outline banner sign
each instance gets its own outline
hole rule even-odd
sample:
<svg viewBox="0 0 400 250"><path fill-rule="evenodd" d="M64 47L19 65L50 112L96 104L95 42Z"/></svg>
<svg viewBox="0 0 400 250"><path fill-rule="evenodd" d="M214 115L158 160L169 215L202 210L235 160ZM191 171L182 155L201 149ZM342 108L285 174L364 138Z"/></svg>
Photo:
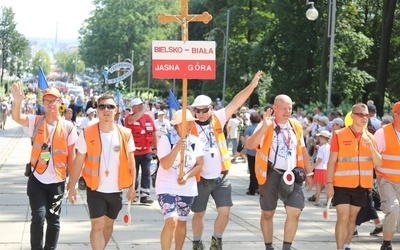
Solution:
<svg viewBox="0 0 400 250"><path fill-rule="evenodd" d="M164 79L207 79L211 80L215 79L216 73L215 52L216 45L215 41L152 41L152 66L153 78Z"/></svg>
<svg viewBox="0 0 400 250"><path fill-rule="evenodd" d="M112 79L107 79L106 83L109 84L113 84L118 83L123 80L127 78L133 73L134 69L134 68L133 64L126 62L121 62L113 65L108 71L108 73L112 73L118 70L120 70L124 71L124 74L116 78Z"/></svg>

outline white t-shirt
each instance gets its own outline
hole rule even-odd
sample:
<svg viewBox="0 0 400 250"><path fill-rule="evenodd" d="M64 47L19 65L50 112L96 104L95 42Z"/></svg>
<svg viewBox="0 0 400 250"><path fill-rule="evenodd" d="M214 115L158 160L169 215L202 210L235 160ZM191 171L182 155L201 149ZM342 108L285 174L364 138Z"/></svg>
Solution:
<svg viewBox="0 0 400 250"><path fill-rule="evenodd" d="M59 180L55 172L53 163L53 159L51 156L49 162L47 169L46 169L43 174L40 174L35 171L33 174L40 182L45 184L58 183L63 181L64 180ZM36 115L28 115L29 122L29 126L27 127L23 127L25 133L29 135L31 138L33 135ZM73 145L76 141L78 137L77 132L75 126L72 126L72 130L68 136L67 140L67 144L68 146ZM48 130L46 134L48 135L50 133L49 147L51 148L51 141L52 143L54 133L53 128L55 126L50 126L48 123L47 126ZM63 122L67 122L69 121L65 121ZM33 168L32 166L32 170L33 172ZM42 121L45 122L45 120Z"/></svg>
<svg viewBox="0 0 400 250"><path fill-rule="evenodd" d="M232 118L228 120L227 128L229 128L229 132L227 136L229 138L238 138L239 136L238 131L238 127L241 123L242 122L238 119L236 118Z"/></svg>
<svg viewBox="0 0 400 250"><path fill-rule="evenodd" d="M321 163L317 166L314 168L317 169L327 170L327 164L329 159L330 151L330 146L327 142L326 144L321 145L318 150L317 157L315 158L319 158L322 159Z"/></svg>
<svg viewBox="0 0 400 250"><path fill-rule="evenodd" d="M83 129L84 128L92 125L99 122L99 120L100 119L96 118L93 117L91 121L89 118L90 117L86 117L84 118L83 118L80 124L80 127Z"/></svg>
<svg viewBox="0 0 400 250"><path fill-rule="evenodd" d="M102 147L100 163L99 176L99 185L96 191L104 193L113 193L121 191L118 186L119 164L119 159L122 145L119 140L118 130L115 124L113 131L106 133L100 131L100 139L102 143ZM85 140L84 133L80 133L80 134L75 146L79 153L83 154L87 154L87 148ZM135 149L135 146L133 138L131 133L127 146L127 151L132 153ZM108 176L106 176L106 171L108 171Z"/></svg>
<svg viewBox="0 0 400 250"><path fill-rule="evenodd" d="M203 143L204 147L203 146L204 158L204 165L202 173L201 171L201 176L206 179L214 179L220 177L222 169L221 157L213 130L210 124L202 126L196 123L196 127L198 132L200 141ZM214 112L217 117L222 127L225 125L226 121L225 108L221 109Z"/></svg>
<svg viewBox="0 0 400 250"><path fill-rule="evenodd" d="M162 122L158 119L157 118L154 122L156 129L156 133L159 138L164 134L165 134L169 131L171 126L169 121L165 119L164 118Z"/></svg>
<svg viewBox="0 0 400 250"><path fill-rule="evenodd" d="M269 152L269 156L268 160L274 164L275 163L274 168L282 170L290 169L291 170L295 168L297 164L296 157L297 138L292 127L290 125L288 121L286 124L278 124L281 128L278 134L275 131L276 123L274 123L274 129L272 142L272 146ZM263 124L261 122L256 128L253 134L260 129ZM304 140L300 140L301 147L305 147ZM261 141L260 145L261 147L264 139L264 135ZM300 136L303 138L303 135ZM275 161L276 157L276 163Z"/></svg>
<svg viewBox="0 0 400 250"><path fill-rule="evenodd" d="M171 194L185 196L198 196L196 178L192 177L187 180L185 185L179 185L178 183L180 163L181 152L179 152L173 163L172 167L166 170L160 165L157 173L156 184L156 194ZM196 157L204 156L202 143L196 136L189 134L187 136L187 146L185 152L185 158L184 173L186 173L192 169L196 163ZM163 135L160 139L157 146L158 150L157 153L159 160L171 153L171 144L172 144L174 148L180 139L180 137L175 129L171 129L170 137L171 143L166 135ZM191 145L194 144L194 151Z"/></svg>

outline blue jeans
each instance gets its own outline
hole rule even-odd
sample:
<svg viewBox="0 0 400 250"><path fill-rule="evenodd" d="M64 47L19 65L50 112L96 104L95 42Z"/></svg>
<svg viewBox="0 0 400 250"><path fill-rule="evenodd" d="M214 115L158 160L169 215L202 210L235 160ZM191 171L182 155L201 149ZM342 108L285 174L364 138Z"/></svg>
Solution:
<svg viewBox="0 0 400 250"><path fill-rule="evenodd" d="M37 180L33 174L28 179L27 192L31 209L31 213L30 240L32 250L51 249L56 249L60 230L60 217L62 201L65 189L65 182L48 184L44 184ZM43 247L44 223L46 219L47 226L44 249Z"/></svg>
<svg viewBox="0 0 400 250"><path fill-rule="evenodd" d="M140 190L140 197L149 197L150 195L151 176L150 173L150 164L152 160L152 153L147 153L149 154L139 155L135 155L136 171L135 191L136 190L138 190L139 184L139 177L138 179L139 173L139 166L141 167L141 171Z"/></svg>

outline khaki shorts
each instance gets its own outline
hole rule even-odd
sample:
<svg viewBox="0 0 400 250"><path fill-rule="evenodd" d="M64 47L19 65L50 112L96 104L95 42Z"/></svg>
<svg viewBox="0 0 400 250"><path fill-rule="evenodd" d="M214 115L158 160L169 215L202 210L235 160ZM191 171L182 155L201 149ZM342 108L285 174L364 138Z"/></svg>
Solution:
<svg viewBox="0 0 400 250"><path fill-rule="evenodd" d="M268 170L267 180L264 184L259 186L260 198L260 206L262 210L267 211L272 211L276 209L278 200L278 191L280 182L283 175L279 173L274 170ZM295 182L294 185L293 192L288 196L286 201L282 203L286 206L290 206L291 207L298 208L301 210L304 208L305 204L304 198L304 194L301 188L301 185Z"/></svg>
<svg viewBox="0 0 400 250"><path fill-rule="evenodd" d="M232 190L231 184L227 177L223 179L219 178L213 179L205 179L201 177L200 181L197 183L198 191L198 196L195 197L191 210L194 212L203 212L206 210L210 194L213 198L217 208L220 207L229 207L233 206L231 194Z"/></svg>

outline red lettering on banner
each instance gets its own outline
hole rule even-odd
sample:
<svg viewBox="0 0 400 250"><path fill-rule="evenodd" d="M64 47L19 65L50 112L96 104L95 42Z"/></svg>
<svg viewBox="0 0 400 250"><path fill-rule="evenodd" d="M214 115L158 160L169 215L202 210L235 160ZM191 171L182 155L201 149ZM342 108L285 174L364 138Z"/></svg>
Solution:
<svg viewBox="0 0 400 250"><path fill-rule="evenodd" d="M157 53L181 53L183 52L183 48L181 47L173 47L171 46L167 47L159 46L155 46L154 48L154 52Z"/></svg>
<svg viewBox="0 0 400 250"><path fill-rule="evenodd" d="M193 47L192 49L192 53L195 54L214 54L214 52L212 48L197 48Z"/></svg>

